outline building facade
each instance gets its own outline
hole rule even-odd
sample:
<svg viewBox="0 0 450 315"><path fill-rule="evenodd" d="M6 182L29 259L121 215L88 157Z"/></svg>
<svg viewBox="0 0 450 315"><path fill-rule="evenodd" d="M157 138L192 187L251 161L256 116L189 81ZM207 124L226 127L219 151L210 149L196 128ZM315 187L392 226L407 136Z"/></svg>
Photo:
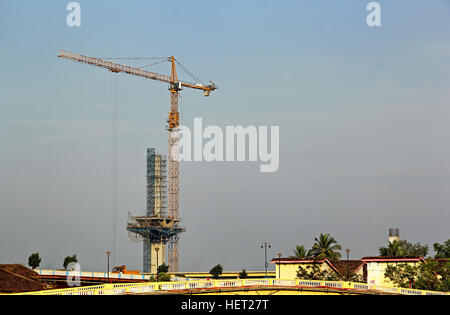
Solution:
<svg viewBox="0 0 450 315"><path fill-rule="evenodd" d="M365 257L361 260L366 263L368 275L367 280L367 284L371 285L380 286L395 286L389 279L385 277L385 273L387 266L392 265L406 264L414 266L421 263L425 262L424 258L420 256L395 256L391 257Z"/></svg>
<svg viewBox="0 0 450 315"><path fill-rule="evenodd" d="M424 258L420 256L395 256L389 257L378 256L374 257L365 257L360 260L343 260L333 261L323 258L298 258L294 257L280 258L274 258L271 262L275 264L276 274L276 278L283 279L298 279L298 273L300 266L304 269L312 270L314 266L322 272L326 272L327 275L335 276L338 279L357 279L357 281L365 282L369 285L374 286L395 286L389 279L385 277L386 268L390 265L394 265L407 264L413 266L426 262Z"/></svg>
<svg viewBox="0 0 450 315"><path fill-rule="evenodd" d="M323 258L306 258L288 257L286 258L274 258L271 262L275 264L276 274L276 278L283 279L298 279L298 272L300 267L304 270L316 270L323 273L332 278L340 279L347 278L357 278L365 281L367 277L366 263L361 260L344 260L334 261Z"/></svg>

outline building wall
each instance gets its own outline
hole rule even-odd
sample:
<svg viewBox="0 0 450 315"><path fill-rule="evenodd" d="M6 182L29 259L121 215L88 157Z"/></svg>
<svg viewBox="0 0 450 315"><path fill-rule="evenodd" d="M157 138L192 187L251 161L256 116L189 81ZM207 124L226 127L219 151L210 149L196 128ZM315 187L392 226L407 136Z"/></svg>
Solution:
<svg viewBox="0 0 450 315"><path fill-rule="evenodd" d="M299 270L299 266L303 266L301 267L305 268L314 264L302 263L291 263L287 264L283 263L280 264L276 263L276 278L286 280L297 279L297 271ZM320 266L321 271L325 271L334 272L326 263L321 263Z"/></svg>
<svg viewBox="0 0 450 315"><path fill-rule="evenodd" d="M386 269L388 265L392 265L407 264L413 266L422 262L367 262L367 284L371 285L382 286L395 286L389 279L384 276Z"/></svg>
<svg viewBox="0 0 450 315"><path fill-rule="evenodd" d="M151 247L151 273L153 274L157 274L157 267L165 263L166 251L166 245L162 243L153 243ZM154 249L159 248L158 252Z"/></svg>
<svg viewBox="0 0 450 315"><path fill-rule="evenodd" d="M364 281L366 280L365 275L366 277L365 269L366 271L366 266L361 266L355 273L358 277Z"/></svg>
<svg viewBox="0 0 450 315"><path fill-rule="evenodd" d="M367 262L366 268L367 272L367 284L371 285L382 286L395 286L391 281L384 276L387 266L390 265L408 264L414 266L422 262L418 261L416 262ZM312 264L302 263L283 263L282 261L281 265L275 262L276 278L289 280L293 279L297 279L297 273L299 266L307 267ZM321 263L321 270L330 272L335 273L335 271L326 263ZM362 267L357 271L357 275L361 276L361 278L364 278L364 267Z"/></svg>

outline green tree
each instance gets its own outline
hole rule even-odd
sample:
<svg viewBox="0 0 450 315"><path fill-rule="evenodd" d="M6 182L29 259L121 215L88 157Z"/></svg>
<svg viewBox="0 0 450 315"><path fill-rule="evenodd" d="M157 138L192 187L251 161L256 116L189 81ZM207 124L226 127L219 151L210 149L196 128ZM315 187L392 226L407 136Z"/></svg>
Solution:
<svg viewBox="0 0 450 315"><path fill-rule="evenodd" d="M42 260L38 253L34 253L30 255L28 260L28 264L32 269L36 269L40 264Z"/></svg>
<svg viewBox="0 0 450 315"><path fill-rule="evenodd" d="M165 263L159 266L158 267L157 271L158 275L160 273L168 273L169 269L169 265L166 265Z"/></svg>
<svg viewBox="0 0 450 315"><path fill-rule="evenodd" d="M434 259L427 259L427 262L412 266L407 264L391 265L388 266L385 271L385 276L389 279L396 285L400 287L409 288L409 287L421 290L439 291L450 292L450 262L443 263L439 262Z"/></svg>
<svg viewBox="0 0 450 315"><path fill-rule="evenodd" d="M161 282L167 282L171 281L171 276L169 274L165 273L158 273L156 280L156 281Z"/></svg>
<svg viewBox="0 0 450 315"><path fill-rule="evenodd" d="M441 244L437 243L436 242L433 246L435 253L435 258L450 258L450 239Z"/></svg>
<svg viewBox="0 0 450 315"><path fill-rule="evenodd" d="M399 242L399 246L401 247L403 255L408 256L419 256L426 257L428 254L429 249L428 245L421 245L419 242L415 244L409 243L408 241L404 240L400 240Z"/></svg>
<svg viewBox="0 0 450 315"><path fill-rule="evenodd" d="M297 245L295 249L294 248L294 253L295 257L300 258L304 258L309 257L309 253L304 246L305 245Z"/></svg>
<svg viewBox="0 0 450 315"><path fill-rule="evenodd" d="M334 274L326 270L322 270L319 264L308 264L310 265L303 266L299 266L297 273L297 278L303 280L313 280L324 281L322 280L329 281L336 281L338 277Z"/></svg>
<svg viewBox="0 0 450 315"><path fill-rule="evenodd" d="M327 258L331 260L339 260L341 257L341 253L338 252L342 249L341 245L337 244L337 241L329 234L320 234L319 238L315 238L315 243L312 248L309 252L310 255L314 257Z"/></svg>
<svg viewBox="0 0 450 315"><path fill-rule="evenodd" d="M163 265L158 266L157 273L156 281L163 282L167 282L171 280L171 276L168 274L169 268L169 266L164 263Z"/></svg>
<svg viewBox="0 0 450 315"><path fill-rule="evenodd" d="M349 281L354 282L365 283L363 276L353 273L341 275L335 272L327 270L322 270L319 264L311 264L303 266L299 266L297 273L297 279L307 280L328 281Z"/></svg>
<svg viewBox="0 0 450 315"><path fill-rule="evenodd" d="M388 265L385 270L385 277L387 278L396 285L400 287L407 288L411 287L412 289L415 280L416 274L416 269L414 266L407 264L400 264L398 265Z"/></svg>
<svg viewBox="0 0 450 315"><path fill-rule="evenodd" d="M71 256L68 256L65 258L63 263L64 269L67 269L67 266L71 263L76 263L78 262L77 255L75 254Z"/></svg>
<svg viewBox="0 0 450 315"><path fill-rule="evenodd" d="M389 243L387 247L380 247L379 252L380 256L419 256L426 257L429 250L428 245L422 245L419 243L414 244L407 242L409 241L403 240L398 241L394 241Z"/></svg>
<svg viewBox="0 0 450 315"><path fill-rule="evenodd" d="M405 255L403 253L402 247L401 247L399 242L395 240L394 241L389 243L387 247L380 247L379 250L379 255L382 256L386 257L387 256L401 256Z"/></svg>
<svg viewBox="0 0 450 315"><path fill-rule="evenodd" d="M246 279L248 276L246 269L243 269L239 274L239 276L238 274L239 279Z"/></svg>
<svg viewBox="0 0 450 315"><path fill-rule="evenodd" d="M218 264L211 269L209 273L211 274L214 279L218 279L223 272L223 266L220 264Z"/></svg>

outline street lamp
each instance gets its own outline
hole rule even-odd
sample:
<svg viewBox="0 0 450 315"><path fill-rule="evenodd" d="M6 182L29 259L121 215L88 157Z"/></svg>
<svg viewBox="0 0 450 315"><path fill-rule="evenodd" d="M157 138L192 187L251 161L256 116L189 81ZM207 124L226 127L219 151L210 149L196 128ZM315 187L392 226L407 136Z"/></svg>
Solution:
<svg viewBox="0 0 450 315"><path fill-rule="evenodd" d="M158 274L159 260L158 262L159 256L158 258L159 247L155 246L156 256L157 263L156 270L156 275L158 278Z"/></svg>
<svg viewBox="0 0 450 315"><path fill-rule="evenodd" d="M278 258L278 262L279 262L278 266L278 270L279 276L278 274L278 279L281 279L281 261L282 253L280 252L277 254Z"/></svg>
<svg viewBox="0 0 450 315"><path fill-rule="evenodd" d="M348 282L350 277L349 266L349 259L350 249L347 248L346 250L347 258L347 280Z"/></svg>
<svg viewBox="0 0 450 315"><path fill-rule="evenodd" d="M109 261L111 253L110 249L109 251L108 249L106 253L107 257L107 269L108 283L110 280L110 272Z"/></svg>
<svg viewBox="0 0 450 315"><path fill-rule="evenodd" d="M264 248L265 252L265 275L266 279L268 277L267 273L268 268L267 257L267 248L271 248L271 246L268 242L264 242L261 246L261 248Z"/></svg>

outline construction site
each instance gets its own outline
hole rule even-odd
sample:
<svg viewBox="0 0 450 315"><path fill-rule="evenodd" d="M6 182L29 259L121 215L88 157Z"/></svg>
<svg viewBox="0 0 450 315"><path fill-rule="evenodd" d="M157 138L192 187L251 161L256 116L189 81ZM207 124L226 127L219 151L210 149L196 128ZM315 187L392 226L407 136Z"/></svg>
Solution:
<svg viewBox="0 0 450 315"><path fill-rule="evenodd" d="M57 57L106 69L114 75L122 73L143 78L166 83L170 94L170 104L166 127L168 134L168 155L162 154L155 148L148 148L146 154L146 165L145 210L143 215L136 215L129 211L125 229L131 242L142 242L142 270L127 270L126 265L109 267L109 251L107 272L90 272L69 269L61 270L29 269L20 265L0 265L0 293L34 294L77 295L122 295L133 294L156 295L179 294L185 295L208 294L218 295L223 294L239 295L244 294L273 295L278 294L301 295L319 294L332 295L445 295L449 293L394 287L384 275L390 264L402 263L414 266L427 263L423 256L388 256L364 257L359 260L344 260L320 257L283 257L279 252L270 262L275 265L275 272L268 272L267 249L272 246L266 242L260 247L265 249L265 272L251 271L214 273L197 272L185 273L180 271L180 238L187 229L182 223L180 207L180 168L179 153L180 123L179 102L180 92L185 88L200 90L206 96L218 88L214 83L205 84L192 74L173 57L164 58L157 63L167 62L171 63L171 75L167 76L97 58L90 57L61 50ZM112 213L114 226L118 209L117 198L117 128L113 128L113 193ZM323 280L300 278L299 271L305 266L331 273L328 279ZM192 83L178 80L176 65L179 64L197 83ZM401 241L398 227L389 229L389 245L397 244ZM437 264L446 264L448 259L436 259ZM77 288L72 288L71 278L77 279ZM113 231L113 242L111 246L115 250L115 231ZM116 122L117 116L113 114L113 126L117 127ZM168 277L161 281L160 273ZM168 271L159 271L162 266ZM351 252L347 249L347 256Z"/></svg>
<svg viewBox="0 0 450 315"><path fill-rule="evenodd" d="M143 273L157 274L159 265L168 265L170 272L175 273L179 271L180 250L179 245L180 234L186 230L181 224L180 207L180 182L179 141L180 123L179 102L180 92L185 88L200 90L207 97L218 88L215 83L205 84L173 57L162 58L153 64L169 62L171 66L171 76L151 72L137 68L61 50L57 57L106 69L114 74L121 73L161 82L168 84L168 89L170 93L170 109L166 123L166 128L169 134L168 157L157 153L156 148L149 148L147 152L146 191L146 211L145 216L135 216L130 213L126 229L128 230L130 241L142 240L143 246ZM116 224L115 219L117 212L117 140L113 140L114 147L113 156L113 226ZM177 73L177 64L196 82L179 81ZM113 138L117 139L117 130L113 130ZM112 59L131 59L136 60L140 58L108 58ZM113 248L115 248L115 232L113 232ZM116 124L116 115L113 115L113 124Z"/></svg>
<svg viewBox="0 0 450 315"><path fill-rule="evenodd" d="M157 274L157 269L159 265L168 264L170 272L177 272L179 261L179 234L185 231L178 216L170 216L167 207L167 160L165 156L157 154L154 148L147 150L147 199L146 216L133 216L130 214L127 226L130 239L142 239L143 245L143 273Z"/></svg>
<svg viewBox="0 0 450 315"><path fill-rule="evenodd" d="M263 309L281 310L270 297L224 299L202 295L412 295L417 296L450 295L450 149L447 144L450 133L450 87L450 0L358 1L176 1L0 1L0 49L2 53L0 141L0 295L134 295L157 296L154 306L177 310L246 310L247 303L264 300ZM292 299L292 308L297 311L299 298Z"/></svg>

